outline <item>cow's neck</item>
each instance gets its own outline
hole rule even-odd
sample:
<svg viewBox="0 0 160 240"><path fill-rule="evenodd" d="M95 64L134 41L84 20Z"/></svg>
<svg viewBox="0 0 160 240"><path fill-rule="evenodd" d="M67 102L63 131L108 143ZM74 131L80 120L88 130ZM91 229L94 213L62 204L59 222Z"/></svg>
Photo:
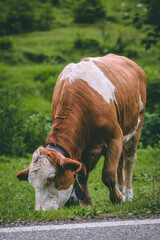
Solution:
<svg viewBox="0 0 160 240"><path fill-rule="evenodd" d="M81 158L81 156L85 146L85 142L84 132L81 127L79 123L78 124L78 119L72 120L71 121L68 117L67 119L56 119L53 124L52 129L49 135L47 140L47 144L50 143L57 147L58 146L64 150L70 157L76 160L80 160ZM78 126L77 128L75 127Z"/></svg>
<svg viewBox="0 0 160 240"><path fill-rule="evenodd" d="M57 146L57 145L63 148L70 156L71 159L80 160L83 152L90 140L88 137L91 136L91 126L92 118L88 113L88 109L92 110L88 104L88 92L84 93L84 90L86 87L85 83L79 82L81 83L72 84L68 81L64 81L66 82L61 82L62 88L61 92L58 94L60 95L57 105L56 102L56 93L53 97L53 102L56 104L53 107L53 122L52 129L47 139L47 143L51 143ZM82 94L76 94L80 92Z"/></svg>

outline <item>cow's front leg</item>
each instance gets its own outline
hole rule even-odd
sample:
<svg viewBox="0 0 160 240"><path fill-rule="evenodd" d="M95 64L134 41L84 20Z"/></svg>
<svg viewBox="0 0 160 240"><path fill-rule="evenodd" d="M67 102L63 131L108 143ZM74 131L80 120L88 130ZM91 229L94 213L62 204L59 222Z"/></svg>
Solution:
<svg viewBox="0 0 160 240"><path fill-rule="evenodd" d="M80 200L80 206L83 206L92 205L92 202L91 197L89 193L88 184L88 180L89 174L88 174L84 177L79 176L78 179L81 189L84 191L85 195L85 196L84 200Z"/></svg>
<svg viewBox="0 0 160 240"><path fill-rule="evenodd" d="M120 156L117 172L117 183L118 187L121 192L123 191L124 183L125 183L124 168L124 158L123 153L122 151L121 158Z"/></svg>
<svg viewBox="0 0 160 240"><path fill-rule="evenodd" d="M125 202L125 196L122 194L117 186L117 173L118 163L121 155L122 149L122 135L121 131L119 131L120 133L118 137L111 140L108 145L103 169L102 176L102 180L105 185L109 188L110 194L110 200L114 203L121 202Z"/></svg>

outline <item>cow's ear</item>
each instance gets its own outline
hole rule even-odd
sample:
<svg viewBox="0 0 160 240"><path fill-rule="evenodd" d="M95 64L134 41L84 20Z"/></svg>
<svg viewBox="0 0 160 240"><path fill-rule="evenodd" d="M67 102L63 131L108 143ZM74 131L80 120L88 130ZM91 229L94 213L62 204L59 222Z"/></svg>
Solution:
<svg viewBox="0 0 160 240"><path fill-rule="evenodd" d="M30 167L28 167L23 170L17 173L16 176L20 181L28 181L28 175Z"/></svg>
<svg viewBox="0 0 160 240"><path fill-rule="evenodd" d="M66 169L70 170L74 172L79 172L81 169L82 168L82 164L79 162L75 160L73 160L69 158L62 158L64 159L60 162L60 166Z"/></svg>

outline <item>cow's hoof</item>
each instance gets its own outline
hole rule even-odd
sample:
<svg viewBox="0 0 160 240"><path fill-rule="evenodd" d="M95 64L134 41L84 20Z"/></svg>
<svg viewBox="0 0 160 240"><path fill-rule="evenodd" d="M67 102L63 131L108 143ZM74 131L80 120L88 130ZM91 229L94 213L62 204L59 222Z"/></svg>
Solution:
<svg viewBox="0 0 160 240"><path fill-rule="evenodd" d="M121 203L125 203L126 201L126 196L121 193L121 196L120 194L119 198L115 195L111 195L110 193L109 198L113 205L114 204L115 205Z"/></svg>
<svg viewBox="0 0 160 240"><path fill-rule="evenodd" d="M92 205L92 201L91 198L87 198L87 199L82 200L84 201L81 200L80 202L80 206L87 206Z"/></svg>
<svg viewBox="0 0 160 240"><path fill-rule="evenodd" d="M131 187L130 189L125 186L124 185L123 190L122 192L126 199L126 201L132 201L133 197L133 190Z"/></svg>
<svg viewBox="0 0 160 240"><path fill-rule="evenodd" d="M122 198L121 202L124 203L126 202L126 198L122 193Z"/></svg>

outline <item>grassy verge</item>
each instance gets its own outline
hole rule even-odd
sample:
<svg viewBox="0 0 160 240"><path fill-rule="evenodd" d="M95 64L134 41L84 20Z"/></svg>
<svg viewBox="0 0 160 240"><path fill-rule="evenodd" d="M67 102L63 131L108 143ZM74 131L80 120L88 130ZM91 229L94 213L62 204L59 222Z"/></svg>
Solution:
<svg viewBox="0 0 160 240"><path fill-rule="evenodd" d="M17 159L1 156L0 166L1 182L0 190L1 194L0 199L0 222L10 222L15 221L17 222L33 220L34 221L65 220L69 219L76 220L80 218L97 218L113 216L125 216L129 217L140 216L145 216L151 214L160 214L160 148L156 147L157 148L138 149L138 159L134 170L133 181L134 197L133 201L125 204L112 205L108 199L108 189L102 184L101 177L103 162L103 158L101 158L95 169L91 172L89 180L89 187L93 202L93 206L83 207L79 207L79 206L67 208L64 207L60 210L56 211L52 210L44 212L40 211L38 212L34 210L34 191L30 186L28 182L19 182L15 176L17 172L30 164L31 154L26 158Z"/></svg>

